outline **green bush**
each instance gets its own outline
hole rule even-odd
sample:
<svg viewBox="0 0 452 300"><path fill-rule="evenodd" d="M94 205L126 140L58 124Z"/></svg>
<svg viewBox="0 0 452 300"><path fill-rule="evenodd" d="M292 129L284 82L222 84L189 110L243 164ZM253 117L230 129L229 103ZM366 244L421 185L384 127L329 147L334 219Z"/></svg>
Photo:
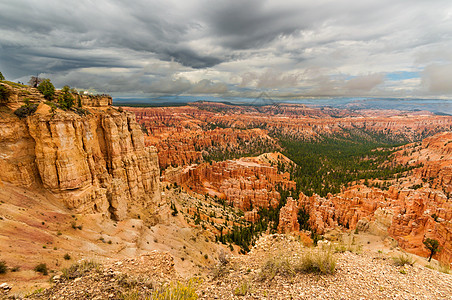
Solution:
<svg viewBox="0 0 452 300"><path fill-rule="evenodd" d="M67 253L66 253L63 258L66 260L70 260L71 258L71 256Z"/></svg>
<svg viewBox="0 0 452 300"><path fill-rule="evenodd" d="M5 79L5 78L1 72L0 73L0 81L4 81Z"/></svg>
<svg viewBox="0 0 452 300"><path fill-rule="evenodd" d="M11 94L11 91L9 89L2 85L0 85L0 104L2 103L6 103Z"/></svg>
<svg viewBox="0 0 452 300"><path fill-rule="evenodd" d="M48 271L47 267L45 263L40 263L42 264L38 264L34 269L34 271L41 273L44 275L48 275Z"/></svg>
<svg viewBox="0 0 452 300"><path fill-rule="evenodd" d="M70 109L74 104L75 100L71 92L70 87L66 85L66 87L65 85L61 91L63 93L58 97L58 101L61 108L65 110Z"/></svg>
<svg viewBox="0 0 452 300"><path fill-rule="evenodd" d="M28 105L26 104L17 109L14 113L16 115L20 118L24 118L28 116L33 114L37 110L38 106L38 104L32 104Z"/></svg>
<svg viewBox="0 0 452 300"><path fill-rule="evenodd" d="M55 88L53 84L51 83L50 79L43 79L41 83L38 85L37 89L44 95L45 99L50 100L52 100L55 94Z"/></svg>
<svg viewBox="0 0 452 300"><path fill-rule="evenodd" d="M5 261L0 261L0 274L5 274L7 271L7 266Z"/></svg>
<svg viewBox="0 0 452 300"><path fill-rule="evenodd" d="M402 253L395 257L393 257L394 264L398 266L410 265L410 266L414 265L414 264L416 260L412 257L409 255L405 253Z"/></svg>

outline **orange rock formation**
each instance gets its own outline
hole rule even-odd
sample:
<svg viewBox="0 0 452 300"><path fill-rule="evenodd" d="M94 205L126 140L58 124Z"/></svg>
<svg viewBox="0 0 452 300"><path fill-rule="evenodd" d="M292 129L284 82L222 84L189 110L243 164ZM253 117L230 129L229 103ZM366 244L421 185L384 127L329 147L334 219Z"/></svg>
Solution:
<svg viewBox="0 0 452 300"><path fill-rule="evenodd" d="M291 181L288 173L280 174L276 167L265 161L264 157L279 154L264 154L263 156L255 158L244 158L219 162L213 162L211 165L206 163L190 166L183 168L167 169L164 178L169 181L186 186L198 193L205 194L209 194L214 197L216 196L222 199L226 199L230 205L234 206L246 211L262 207L268 208L270 206L275 207L279 204L280 195L277 189L277 185L285 189L295 189L295 182Z"/></svg>
<svg viewBox="0 0 452 300"><path fill-rule="evenodd" d="M151 215L160 198L159 187L159 169L156 149L152 147L145 147L142 132L132 113L120 113L108 106L110 97L101 96L97 97L85 97L86 103L90 99L97 108L83 107L91 112L83 117L74 112L58 110L50 114L50 107L44 104L44 98L40 98L39 107L35 114L21 120L12 113L3 113L0 119L0 180L18 185L43 187L58 196L66 206L80 213L102 212L116 219L124 219L128 214L135 215L141 214L145 217Z"/></svg>

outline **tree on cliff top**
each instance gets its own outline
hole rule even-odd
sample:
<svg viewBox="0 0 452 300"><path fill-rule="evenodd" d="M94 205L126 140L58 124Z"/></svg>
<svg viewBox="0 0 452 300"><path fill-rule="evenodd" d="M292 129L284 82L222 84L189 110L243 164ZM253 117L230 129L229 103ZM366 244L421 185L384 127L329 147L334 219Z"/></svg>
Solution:
<svg viewBox="0 0 452 300"><path fill-rule="evenodd" d="M427 239L423 241L423 243L427 249L431 252L429 257L428 262L430 262L432 258L433 255L440 251L439 247L439 243L437 240L428 238Z"/></svg>
<svg viewBox="0 0 452 300"><path fill-rule="evenodd" d="M52 100L55 93L55 88L53 84L51 83L50 79L43 79L41 83L37 87L40 92L44 95L45 99L50 100Z"/></svg>
<svg viewBox="0 0 452 300"><path fill-rule="evenodd" d="M5 78L1 72L0 73L0 81L6 80L5 79Z"/></svg>
<svg viewBox="0 0 452 300"><path fill-rule="evenodd" d="M71 92L70 87L66 85L61 89L62 94L59 96L58 101L61 108L66 110L70 108L74 105L75 100Z"/></svg>
<svg viewBox="0 0 452 300"><path fill-rule="evenodd" d="M37 88L40 83L42 83L43 79L38 77L39 76L32 76L29 81L28 84L33 87L36 88Z"/></svg>

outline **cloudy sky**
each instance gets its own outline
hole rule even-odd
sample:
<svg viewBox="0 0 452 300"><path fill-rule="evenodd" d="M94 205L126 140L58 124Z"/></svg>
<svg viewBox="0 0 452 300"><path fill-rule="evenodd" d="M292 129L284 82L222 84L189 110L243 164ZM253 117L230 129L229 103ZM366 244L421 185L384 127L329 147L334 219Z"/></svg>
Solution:
<svg viewBox="0 0 452 300"><path fill-rule="evenodd" d="M58 88L66 84L81 89L91 89L119 96L198 95L240 96L253 97L264 91L274 97L339 96L418 97L452 97L452 0L315 0L223 0L76 0L0 0L0 71L10 80L27 82L30 76L38 74L51 79Z"/></svg>

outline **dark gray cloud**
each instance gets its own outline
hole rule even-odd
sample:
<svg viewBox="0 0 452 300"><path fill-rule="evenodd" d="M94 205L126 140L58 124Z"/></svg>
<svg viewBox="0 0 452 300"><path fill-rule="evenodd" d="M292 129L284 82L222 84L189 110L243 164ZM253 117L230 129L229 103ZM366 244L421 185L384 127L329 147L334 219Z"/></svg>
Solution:
<svg viewBox="0 0 452 300"><path fill-rule="evenodd" d="M10 79L23 80L28 76L39 73L51 78L54 82L115 93L173 93L212 94L269 91L282 95L387 95L399 93L417 95L450 95L450 74L452 59L450 52L452 45L452 3L448 0L423 1L419 0L371 0L367 1L337 0L302 1L296 0L197 0L177 1L138 0L131 2L120 0L82 0L69 4L65 1L49 0L15 0L0 2L0 70ZM386 82L385 73L410 72L422 74L423 78Z"/></svg>

